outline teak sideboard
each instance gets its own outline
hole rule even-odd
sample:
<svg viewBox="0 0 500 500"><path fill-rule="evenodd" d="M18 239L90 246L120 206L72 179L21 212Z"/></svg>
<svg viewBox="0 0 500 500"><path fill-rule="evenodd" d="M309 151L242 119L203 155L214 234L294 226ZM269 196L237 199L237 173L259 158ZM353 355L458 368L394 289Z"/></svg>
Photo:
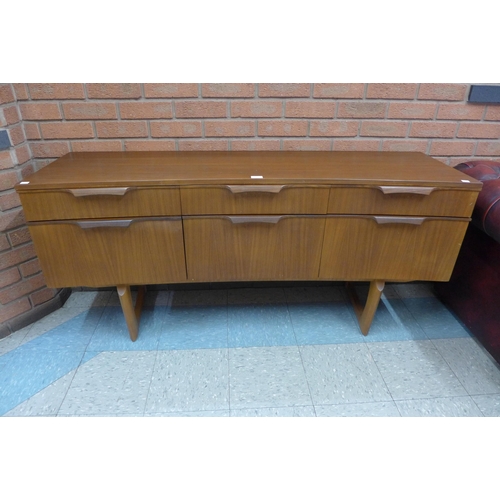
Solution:
<svg viewBox="0 0 500 500"><path fill-rule="evenodd" d="M232 152L152 152L70 153L31 175L16 186L46 282L51 287L117 287L131 339L136 340L145 284L196 282L335 280L348 282L370 281L367 301L362 305L353 288L349 288L362 333L367 335L386 281L402 282L418 280L449 281L479 191L481 183L421 153L375 152ZM130 285L141 285L134 306Z"/></svg>

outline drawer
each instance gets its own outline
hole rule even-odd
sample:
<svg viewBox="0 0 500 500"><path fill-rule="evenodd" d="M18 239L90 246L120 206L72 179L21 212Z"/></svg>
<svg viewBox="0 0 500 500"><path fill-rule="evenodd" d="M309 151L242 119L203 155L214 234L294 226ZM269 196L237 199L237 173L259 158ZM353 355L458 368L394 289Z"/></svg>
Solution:
<svg viewBox="0 0 500 500"><path fill-rule="evenodd" d="M247 281L270 280L300 280L317 279L318 275L325 220L324 217L281 216L247 217L237 216L229 217L184 217L184 227L188 281Z"/></svg>
<svg viewBox="0 0 500 500"><path fill-rule="evenodd" d="M36 221L68 219L104 218L164 216L177 216L181 214L180 203L180 197L178 188L120 188L71 189L56 191L33 191L20 193L21 198L27 221Z"/></svg>
<svg viewBox="0 0 500 500"><path fill-rule="evenodd" d="M380 279L388 281L407 281L418 280L447 281L451 275L469 219L433 218L419 217L333 216L327 218L326 223L320 274L321 279L360 281Z"/></svg>
<svg viewBox="0 0 500 500"><path fill-rule="evenodd" d="M478 193L464 190L439 189L430 187L399 186L347 187L331 187L328 208L328 214L369 214L392 215L443 216L470 217L477 197Z"/></svg>
<svg viewBox="0 0 500 500"><path fill-rule="evenodd" d="M325 187L273 185L229 185L227 186L199 187L181 187L181 195L183 214L188 215L199 215L222 214L234 215L253 214L326 214L328 202L329 188Z"/></svg>
<svg viewBox="0 0 500 500"><path fill-rule="evenodd" d="M181 282L186 280L182 222L180 218L160 219L131 219L62 222L50 223L36 223L28 224L47 284L51 287L63 287L86 286L92 287L113 286L120 284L145 284Z"/></svg>

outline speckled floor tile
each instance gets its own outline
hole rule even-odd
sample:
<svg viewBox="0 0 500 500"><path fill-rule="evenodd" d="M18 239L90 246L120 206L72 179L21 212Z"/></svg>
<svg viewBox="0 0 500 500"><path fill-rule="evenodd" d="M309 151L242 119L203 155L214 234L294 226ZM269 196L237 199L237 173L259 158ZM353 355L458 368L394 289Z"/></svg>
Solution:
<svg viewBox="0 0 500 500"><path fill-rule="evenodd" d="M457 338L460 337L470 337L469 333L445 306L440 300L434 297L429 297L425 298L407 298L403 299L406 306L429 339Z"/></svg>
<svg viewBox="0 0 500 500"><path fill-rule="evenodd" d="M76 414L93 415L131 413L143 413L151 380L157 352L105 352L101 353L80 366L77 371L59 411L59 414Z"/></svg>
<svg viewBox="0 0 500 500"><path fill-rule="evenodd" d="M277 346L288 346L297 344L289 314L287 304L264 305L260 304L254 304L250 305L228 305L228 347L254 347Z"/></svg>
<svg viewBox="0 0 500 500"><path fill-rule="evenodd" d="M433 285L430 283L400 283L396 284L393 284L392 287L396 292L399 297L404 298L430 297L434 297Z"/></svg>
<svg viewBox="0 0 500 500"><path fill-rule="evenodd" d="M69 418L71 417L86 418L135 418L139 417L140 418L144 416L142 412L140 413L117 413L95 414L57 414L56 417L62 417Z"/></svg>
<svg viewBox="0 0 500 500"><path fill-rule="evenodd" d="M166 308L162 307L149 308L144 307L140 316L138 339L134 342L131 341L125 318L120 307L113 307L107 306L88 345L88 351L121 351L156 350L158 343L159 337L163 327Z"/></svg>
<svg viewBox="0 0 500 500"><path fill-rule="evenodd" d="M309 346L301 346L300 350L314 405L366 402L385 401L391 400L389 392L365 344L345 344L341 345Z"/></svg>
<svg viewBox="0 0 500 500"><path fill-rule="evenodd" d="M313 406L296 406L292 407L268 408L259 408L236 410L230 410L230 417L316 417L315 411Z"/></svg>
<svg viewBox="0 0 500 500"><path fill-rule="evenodd" d="M160 290L161 291L147 291L145 295L144 300L143 307L167 306L171 305L173 294L173 292Z"/></svg>
<svg viewBox="0 0 500 500"><path fill-rule="evenodd" d="M193 417L197 418L204 417L229 417L230 415L229 410L214 410L212 411L204 411L182 412L150 413L146 412L144 415L146 417L169 417L178 418Z"/></svg>
<svg viewBox="0 0 500 500"><path fill-rule="evenodd" d="M400 414L394 402L392 401L388 401L384 402L364 403L339 404L337 405L323 405L315 406L316 414L319 417L400 417Z"/></svg>
<svg viewBox="0 0 500 500"><path fill-rule="evenodd" d="M458 339L434 340L434 344L444 358L470 395L493 394L500 393L500 368L492 359L483 352L474 339L470 338L462 338Z"/></svg>
<svg viewBox="0 0 500 500"><path fill-rule="evenodd" d="M294 287L284 288L286 300L288 304L298 304L319 303L343 301L346 301L345 287L341 286L319 286L317 287Z"/></svg>
<svg viewBox="0 0 500 500"><path fill-rule="evenodd" d="M227 297L228 305L271 304L283 304L287 302L283 288L238 288L236 289L229 289Z"/></svg>
<svg viewBox="0 0 500 500"><path fill-rule="evenodd" d="M4 415L7 416L15 416L19 417L32 416L55 416L59 409L76 372L76 368L70 372L54 382L11 410Z"/></svg>
<svg viewBox="0 0 500 500"><path fill-rule="evenodd" d="M186 307L174 307L169 310L165 317L164 325L159 338L158 347L159 350L173 349L188 349L227 348L228 344L228 331L227 306L213 306L209 307L199 306L188 306Z"/></svg>
<svg viewBox="0 0 500 500"><path fill-rule="evenodd" d="M153 375L145 412L154 413L217 410L229 410L228 377L228 356L227 349L198 349L200 350L158 351L158 356Z"/></svg>
<svg viewBox="0 0 500 500"><path fill-rule="evenodd" d="M482 417L483 415L473 400L468 396L463 397L441 398L397 401L396 404L400 412L403 417Z"/></svg>
<svg viewBox="0 0 500 500"><path fill-rule="evenodd" d="M293 328L298 345L335 344L364 342L364 338L360 331L356 321L349 311L349 306L343 302L339 301L337 302L324 303L290 304L288 306L289 312Z"/></svg>
<svg viewBox="0 0 500 500"><path fill-rule="evenodd" d="M180 307L193 306L227 306L227 290L224 289L220 290L206 289L208 290L185 290L172 292L172 307L182 306Z"/></svg>
<svg viewBox="0 0 500 500"><path fill-rule="evenodd" d="M0 415L8 412L73 370L78 367L84 352L70 351L66 352L29 349L21 346L1 357L6 364L0 372Z"/></svg>
<svg viewBox="0 0 500 500"><path fill-rule="evenodd" d="M31 329L32 325L28 325L28 326L15 332L4 338L0 339L0 358L4 354L11 351L19 346L22 342Z"/></svg>
<svg viewBox="0 0 500 500"><path fill-rule="evenodd" d="M229 350L230 398L231 410L249 408L312 405L311 398L299 352L297 347L266 347L262 348L242 348Z"/></svg>
<svg viewBox="0 0 500 500"><path fill-rule="evenodd" d="M77 291L73 291L68 299L63 306L63 308L80 307L84 308L93 307L102 307L106 306L110 298L112 291L85 291L81 292Z"/></svg>
<svg viewBox="0 0 500 500"><path fill-rule="evenodd" d="M472 396L473 400L479 408L482 413L485 417L500 417L500 394L493 394L491 395L482 395Z"/></svg>
<svg viewBox="0 0 500 500"><path fill-rule="evenodd" d="M431 341L430 340L416 341L373 343L367 345L394 400L440 397L463 396L467 395L465 389Z"/></svg>

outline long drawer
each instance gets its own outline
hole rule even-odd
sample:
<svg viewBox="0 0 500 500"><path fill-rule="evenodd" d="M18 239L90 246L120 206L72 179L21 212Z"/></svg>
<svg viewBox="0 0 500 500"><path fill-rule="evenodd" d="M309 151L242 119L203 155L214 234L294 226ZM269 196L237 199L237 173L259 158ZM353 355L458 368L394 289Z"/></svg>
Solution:
<svg viewBox="0 0 500 500"><path fill-rule="evenodd" d="M186 281L182 224L181 217L175 218L126 219L60 222L46 223L30 223L29 227L47 284L51 287L67 287L86 286L91 287L114 286L118 284L147 284Z"/></svg>
<svg viewBox="0 0 500 500"><path fill-rule="evenodd" d="M224 214L233 215L256 214L264 215L283 214L325 214L327 210L329 191L329 186L298 186L276 185L229 185L225 186L203 186L181 187L182 210L184 215L203 215Z"/></svg>
<svg viewBox="0 0 500 500"><path fill-rule="evenodd" d="M97 188L71 189L52 191L28 191L20 194L27 221L40 221L68 219L135 217L181 216L180 196L178 188L163 187L157 188L144 188L113 187L109 188Z"/></svg>
<svg viewBox="0 0 500 500"><path fill-rule="evenodd" d="M356 281L372 280L379 279L401 281L423 280L444 281L449 279L461 245L469 219L377 216L331 216L326 219L324 243L319 278L324 279Z"/></svg>
<svg viewBox="0 0 500 500"><path fill-rule="evenodd" d="M469 217L475 203L477 192L454 189L444 189L422 186L382 186L356 187L343 186L331 188L329 197L328 214L360 214L393 215L444 216Z"/></svg>

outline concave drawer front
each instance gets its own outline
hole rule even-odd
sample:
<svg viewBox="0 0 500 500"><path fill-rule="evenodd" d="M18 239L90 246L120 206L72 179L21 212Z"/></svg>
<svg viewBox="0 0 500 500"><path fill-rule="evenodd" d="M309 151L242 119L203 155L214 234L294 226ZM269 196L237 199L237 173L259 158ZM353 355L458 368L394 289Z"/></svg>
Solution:
<svg viewBox="0 0 500 500"><path fill-rule="evenodd" d="M34 221L68 219L121 217L175 216L181 214L179 189L175 188L121 188L112 188L72 189L57 191L41 191L25 192L21 194L21 198L27 220Z"/></svg>
<svg viewBox="0 0 500 500"><path fill-rule="evenodd" d="M181 218L167 220L161 219L117 220L105 221L82 221L55 223L37 223L28 225L30 230L47 284L52 287L88 286L93 287L123 284L146 284L176 282L186 281L182 225Z"/></svg>
<svg viewBox="0 0 500 500"><path fill-rule="evenodd" d="M441 189L429 187L407 186L347 187L331 187L328 208L328 214L366 214L399 215L442 216L470 217L478 193L464 190Z"/></svg>
<svg viewBox="0 0 500 500"><path fill-rule="evenodd" d="M324 217L237 217L189 217L184 219L184 227L188 280L197 281L230 281L245 280L249 281L268 280L317 279L318 275L325 220Z"/></svg>
<svg viewBox="0 0 500 500"><path fill-rule="evenodd" d="M202 187L181 187L181 195L183 214L188 215L235 214L325 214L327 209L329 191L329 187L301 187L281 185L230 185L226 186Z"/></svg>
<svg viewBox="0 0 500 500"><path fill-rule="evenodd" d="M320 279L345 280L371 280L378 279L400 281L422 280L445 281L450 278L469 220L458 220L433 218L399 217L339 217L327 217L320 273Z"/></svg>

